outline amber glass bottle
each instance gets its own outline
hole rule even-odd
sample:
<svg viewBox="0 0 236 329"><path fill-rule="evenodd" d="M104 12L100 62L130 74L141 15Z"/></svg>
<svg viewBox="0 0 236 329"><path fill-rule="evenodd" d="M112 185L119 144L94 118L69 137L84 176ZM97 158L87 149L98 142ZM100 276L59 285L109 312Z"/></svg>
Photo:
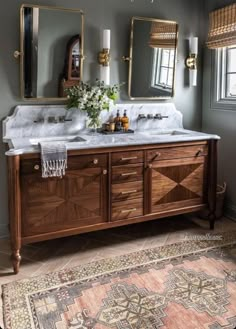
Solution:
<svg viewBox="0 0 236 329"><path fill-rule="evenodd" d="M124 131L128 131L129 127L129 118L127 116L126 110L124 110L124 113L122 118L121 119L122 124Z"/></svg>
<svg viewBox="0 0 236 329"><path fill-rule="evenodd" d="M117 110L117 113L115 118L114 119L115 126L115 130L118 131L122 130L122 124L119 110Z"/></svg>

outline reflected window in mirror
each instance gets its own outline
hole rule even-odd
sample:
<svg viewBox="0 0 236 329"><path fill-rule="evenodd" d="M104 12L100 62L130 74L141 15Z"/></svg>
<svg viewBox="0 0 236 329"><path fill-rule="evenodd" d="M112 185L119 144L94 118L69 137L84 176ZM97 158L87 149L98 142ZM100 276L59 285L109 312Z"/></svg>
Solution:
<svg viewBox="0 0 236 329"><path fill-rule="evenodd" d="M80 40L76 40L76 41L72 48L71 65L72 66L71 71L71 78L80 78L79 66L80 52Z"/></svg>
<svg viewBox="0 0 236 329"><path fill-rule="evenodd" d="M150 99L169 98L173 97L174 91L174 84L177 42L178 32L178 26L176 22L159 20L155 19L138 17L133 17L131 25L131 40L130 55L129 78L129 97L132 99Z"/></svg>
<svg viewBox="0 0 236 329"><path fill-rule="evenodd" d="M161 91L166 91L169 93L171 93L173 81L174 61L174 52L176 52L172 49L166 49L154 48L153 50L154 54L153 59L152 82L152 87L157 89Z"/></svg>

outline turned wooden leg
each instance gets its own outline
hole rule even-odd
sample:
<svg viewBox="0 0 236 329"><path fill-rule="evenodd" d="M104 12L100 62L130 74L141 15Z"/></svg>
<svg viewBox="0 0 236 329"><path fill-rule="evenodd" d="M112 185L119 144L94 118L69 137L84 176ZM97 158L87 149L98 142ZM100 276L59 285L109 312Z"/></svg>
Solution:
<svg viewBox="0 0 236 329"><path fill-rule="evenodd" d="M209 153L208 174L208 204L209 212L208 216L210 228L212 231L214 227L216 216L216 203L217 183L217 141L212 139L209 143Z"/></svg>
<svg viewBox="0 0 236 329"><path fill-rule="evenodd" d="M14 274L18 274L19 270L20 263L21 259L20 251L19 249L17 250L13 250L11 257L13 266Z"/></svg>
<svg viewBox="0 0 236 329"><path fill-rule="evenodd" d="M12 255L11 257L13 265L14 272L16 275L19 271L20 262L21 258L20 254L21 244L21 210L20 187L20 159L19 155L17 156L8 156L8 188L9 192L8 196L9 212L9 221L11 241L11 245Z"/></svg>

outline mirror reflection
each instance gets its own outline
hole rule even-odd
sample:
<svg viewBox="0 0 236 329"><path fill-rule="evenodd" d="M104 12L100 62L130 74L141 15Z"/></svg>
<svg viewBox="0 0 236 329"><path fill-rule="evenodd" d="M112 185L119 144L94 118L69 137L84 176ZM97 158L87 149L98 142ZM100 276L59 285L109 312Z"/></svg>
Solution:
<svg viewBox="0 0 236 329"><path fill-rule="evenodd" d="M129 70L129 96L132 100L136 98L145 99L168 98L173 97L174 89L175 61L176 63L176 51L178 31L178 26L176 22L153 19L147 18L135 17L132 19L131 32L130 65Z"/></svg>
<svg viewBox="0 0 236 329"><path fill-rule="evenodd" d="M80 43L79 40L76 40L76 43L73 45L72 50L71 67L72 65L71 73L71 77L74 78L78 78L80 77L79 66L80 47Z"/></svg>
<svg viewBox="0 0 236 329"><path fill-rule="evenodd" d="M59 96L64 97L66 97L66 89L75 85L78 84L81 79L80 72L80 57L81 57L80 53L81 40L80 35L74 35L68 42L66 49L66 53L64 67L63 73L61 74L59 92Z"/></svg>
<svg viewBox="0 0 236 329"><path fill-rule="evenodd" d="M82 78L83 58L83 13L79 10L39 6L23 5L21 9L22 28L21 43L21 63L22 67L21 88L21 93L23 97L28 99L37 98L53 98L64 97L64 93L61 80L69 82L73 80L78 81Z"/></svg>

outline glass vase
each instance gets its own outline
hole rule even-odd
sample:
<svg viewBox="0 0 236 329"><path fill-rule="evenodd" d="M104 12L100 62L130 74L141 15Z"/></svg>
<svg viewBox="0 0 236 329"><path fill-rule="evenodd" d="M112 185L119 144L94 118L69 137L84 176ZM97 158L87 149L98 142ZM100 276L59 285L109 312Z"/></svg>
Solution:
<svg viewBox="0 0 236 329"><path fill-rule="evenodd" d="M87 126L89 134L93 135L97 134L99 129L101 126L101 122L99 118L99 116L95 117L91 117L93 118L88 117L88 121L86 122L88 122Z"/></svg>

